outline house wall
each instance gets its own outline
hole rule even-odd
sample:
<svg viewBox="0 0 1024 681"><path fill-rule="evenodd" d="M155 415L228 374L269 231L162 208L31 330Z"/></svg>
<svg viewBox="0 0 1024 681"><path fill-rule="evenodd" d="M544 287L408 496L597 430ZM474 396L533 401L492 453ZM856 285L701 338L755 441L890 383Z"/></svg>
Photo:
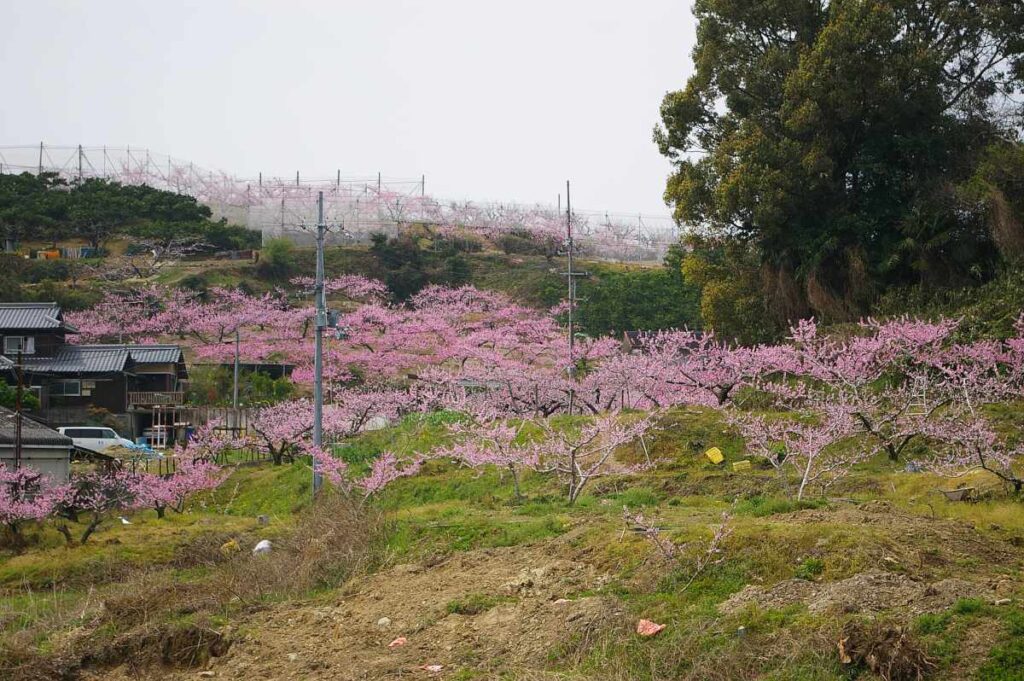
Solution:
<svg viewBox="0 0 1024 681"><path fill-rule="evenodd" d="M139 365L134 370L136 377L130 390L138 391L173 392L177 390L178 384L174 365Z"/></svg>
<svg viewBox="0 0 1024 681"><path fill-rule="evenodd" d="M47 408L66 407L91 406L98 409L104 409L112 413L123 413L127 411L127 381L125 375L120 374L112 376L99 378L84 377L80 379L69 377L63 377L59 380L81 380L83 384L82 392L88 392L83 385L89 382L93 383L94 387L88 390L89 395L73 396L58 396L47 393Z"/></svg>
<svg viewBox="0 0 1024 681"><path fill-rule="evenodd" d="M35 338L35 353L31 356L53 356L61 346L65 345L65 336L64 332L20 330L12 329L0 329L0 353L3 353L4 343L4 338L8 336L31 337Z"/></svg>
<svg viewBox="0 0 1024 681"><path fill-rule="evenodd" d="M36 446L22 446L22 465L30 467L46 475L52 484L61 484L68 481L70 472L70 450L65 448ZM0 463L9 469L14 467L14 450L10 445L0 445Z"/></svg>

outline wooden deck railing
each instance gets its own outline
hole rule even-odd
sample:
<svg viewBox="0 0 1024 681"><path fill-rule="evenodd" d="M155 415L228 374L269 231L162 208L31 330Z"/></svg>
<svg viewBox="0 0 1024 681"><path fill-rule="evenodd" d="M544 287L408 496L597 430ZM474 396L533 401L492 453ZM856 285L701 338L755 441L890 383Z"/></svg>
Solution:
<svg viewBox="0 0 1024 681"><path fill-rule="evenodd" d="M145 392L128 392L128 399L129 404L137 407L142 406L180 405L184 403L184 392L165 392L147 391Z"/></svg>

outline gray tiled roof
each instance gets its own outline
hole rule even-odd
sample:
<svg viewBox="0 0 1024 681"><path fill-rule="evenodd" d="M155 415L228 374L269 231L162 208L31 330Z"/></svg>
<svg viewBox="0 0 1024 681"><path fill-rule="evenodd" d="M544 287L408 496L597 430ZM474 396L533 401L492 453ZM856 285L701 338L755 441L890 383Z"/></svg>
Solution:
<svg viewBox="0 0 1024 681"><path fill-rule="evenodd" d="M22 444L27 445L49 445L72 448L72 440L56 431L30 418L22 417ZM0 446L5 445L9 446L14 444L16 431L16 413L0 406Z"/></svg>
<svg viewBox="0 0 1024 681"><path fill-rule="evenodd" d="M0 329L24 329L28 330L51 329L58 329L64 326L60 306L56 303L0 303Z"/></svg>
<svg viewBox="0 0 1024 681"><path fill-rule="evenodd" d="M136 364L161 364L176 363L183 360L182 352L179 346L163 344L89 344L87 345L79 345L80 348L88 348L92 350L127 350Z"/></svg>
<svg viewBox="0 0 1024 681"><path fill-rule="evenodd" d="M97 346L81 345L64 345L58 351L53 357L25 357L24 362L25 372L54 373L97 373L125 371L131 358L128 346L119 346L101 345Z"/></svg>
<svg viewBox="0 0 1024 681"><path fill-rule="evenodd" d="M175 363L183 360L182 352L179 346L175 345L129 345L128 348L132 358L137 364L156 363L162 364Z"/></svg>

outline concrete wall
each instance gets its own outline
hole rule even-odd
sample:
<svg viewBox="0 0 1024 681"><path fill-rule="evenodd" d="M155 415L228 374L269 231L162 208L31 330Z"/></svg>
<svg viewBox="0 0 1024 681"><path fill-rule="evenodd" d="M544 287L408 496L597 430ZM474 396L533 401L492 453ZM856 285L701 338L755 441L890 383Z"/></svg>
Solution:
<svg viewBox="0 0 1024 681"><path fill-rule="evenodd" d="M70 470L70 450L55 447L23 446L22 451L22 465L33 468L49 477L51 483L60 484L68 481ZM0 445L0 462L9 469L14 467L14 450L10 445Z"/></svg>

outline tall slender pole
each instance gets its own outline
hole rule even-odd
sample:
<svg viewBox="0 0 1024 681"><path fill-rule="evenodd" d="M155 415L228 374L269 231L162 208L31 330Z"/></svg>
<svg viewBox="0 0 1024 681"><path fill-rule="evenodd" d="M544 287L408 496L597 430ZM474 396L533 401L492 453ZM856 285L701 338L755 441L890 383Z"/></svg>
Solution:
<svg viewBox="0 0 1024 681"><path fill-rule="evenodd" d="M81 143L78 147L78 180L80 184L83 178L83 151Z"/></svg>
<svg viewBox="0 0 1024 681"><path fill-rule="evenodd" d="M44 144L41 140L39 147L38 172L41 175L43 172L43 162L44 148Z"/></svg>
<svg viewBox="0 0 1024 681"><path fill-rule="evenodd" d="M239 384L240 362L240 331L236 327L235 334L234 374L233 377L233 407L236 413L237 420L237 411L239 407Z"/></svg>
<svg viewBox="0 0 1024 681"><path fill-rule="evenodd" d="M566 180L566 213L567 235L567 254L568 304L568 312L567 317L569 361L568 368L570 381L575 382L574 338L575 279L573 264L573 257L574 245L572 227L570 188L570 182ZM574 409L574 386L570 385L568 411L571 416Z"/></svg>
<svg viewBox="0 0 1024 681"><path fill-rule="evenodd" d="M315 290L316 304L315 347L314 367L315 371L314 384L314 408L313 441L314 447L318 449L322 446L323 376L323 333L327 323L327 316L324 281L324 238L325 232L323 192L321 190L318 194L318 211ZM315 456L312 466L313 470L312 495L316 495L322 484L322 476Z"/></svg>
<svg viewBox="0 0 1024 681"><path fill-rule="evenodd" d="M570 184L567 179L566 186L566 204L567 208L566 213L567 228L568 270L568 311L569 357L571 366L574 359L574 332L573 325L574 321L573 316L575 304L575 292L573 262L574 241L573 240L571 210Z"/></svg>
<svg viewBox="0 0 1024 681"><path fill-rule="evenodd" d="M14 467L16 471L21 468L22 458L22 412L23 374L22 370L23 362L22 350L19 350L17 357L17 384L15 400L15 431L14 454Z"/></svg>

